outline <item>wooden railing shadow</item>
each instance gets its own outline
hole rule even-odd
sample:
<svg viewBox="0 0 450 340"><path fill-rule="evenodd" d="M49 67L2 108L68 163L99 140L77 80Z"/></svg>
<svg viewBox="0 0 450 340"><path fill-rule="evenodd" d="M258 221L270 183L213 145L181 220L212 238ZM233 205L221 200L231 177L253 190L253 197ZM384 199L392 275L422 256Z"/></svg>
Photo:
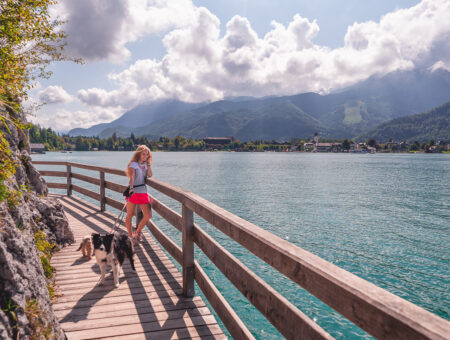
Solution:
<svg viewBox="0 0 450 340"><path fill-rule="evenodd" d="M140 246L148 256L144 255L144 252L140 252L136 254L141 263L149 266L149 270L146 270L146 274L150 279L153 273L153 279L151 279L153 285L169 286L171 290L178 294L178 299L177 303L173 303L173 301L168 294L169 290L155 290L160 300L169 298L168 302L165 306L168 314L167 320L160 325L160 330L168 330L172 329L176 332L180 332L180 328L179 324L175 325L174 323L178 323L180 321L175 321L178 313L170 311L172 310L185 309L183 304L187 301L192 301L192 298L185 298L182 294L182 287L167 268L165 264L161 261L159 256L154 251L153 247L149 244L147 239L144 238ZM199 329L203 329L206 321L197 319L203 319L203 315L193 315L192 309L187 309L189 315L192 320L188 323L192 325L200 332ZM202 334L205 335L212 335L206 327ZM166 333L168 338L172 338L175 334ZM155 329L150 329L147 331L155 331ZM195 323L193 318L196 318ZM186 328L189 325L185 324Z"/></svg>
<svg viewBox="0 0 450 340"><path fill-rule="evenodd" d="M156 199L152 201L152 209L183 234L181 248L166 235L150 220L147 226L154 237L173 258L181 264L183 277L182 292L184 297L190 298L194 297L194 279L232 336L237 339L255 339L251 333L194 258L194 243L225 276L274 326L285 337L291 339L331 339L330 335L289 301L224 248L201 228L194 223L194 214L199 216L246 249L374 337L388 339L445 339L450 333L450 322L439 317L320 258L221 208L193 193L155 179L147 179L147 185L183 205L181 214L176 212ZM34 164L66 166L66 171L40 170L43 176L66 177L66 183L48 183L49 188L66 189L68 197L75 191L100 202L100 210L105 211L105 205L121 210L123 204L106 195L106 189L121 193L125 190L125 186L106 180L105 174L125 176L125 172L121 170L69 162L49 162L41 161ZM72 178L97 185L100 192L95 192L72 183ZM92 177L73 172L72 167L98 172L99 178Z"/></svg>
<svg viewBox="0 0 450 340"><path fill-rule="evenodd" d="M136 246L135 260L142 265L143 271L150 281L144 283L136 273L132 272L128 260L125 260L121 273L120 284L126 282L130 288L130 295L140 311L138 315L142 328L148 338L152 337L155 332L164 332L164 337L172 338L176 332L182 332L184 328L180 325L180 321L187 317L180 318L180 311L187 312L191 319L189 325L195 327L198 333L204 336L212 335L206 326L206 321L198 320L204 318L201 314L194 312L194 308L186 308L186 302L192 302L192 298L182 298L182 287L178 281L167 268L167 264L163 263L145 236L141 244ZM78 299L72 310L59 322L78 322L86 319L92 307L114 290L111 268L107 266L104 286L96 285ZM65 212L82 222L94 232L106 233L113 224L113 220L103 217L103 213L93 212L82 204L80 200L72 198L61 198L67 203L77 201L76 210L81 211L83 215L66 205ZM165 301L164 310L167 314L163 323L158 318L148 295L155 295L160 301ZM95 262L91 267L93 272L100 275L99 265ZM107 228L99 227L95 222L86 220L86 216L96 220ZM171 292L176 292L177 303L173 303ZM150 284L156 290L149 292L144 288ZM81 259L80 263L85 263L86 259L82 257L74 261L74 264ZM139 265L137 270L141 269Z"/></svg>

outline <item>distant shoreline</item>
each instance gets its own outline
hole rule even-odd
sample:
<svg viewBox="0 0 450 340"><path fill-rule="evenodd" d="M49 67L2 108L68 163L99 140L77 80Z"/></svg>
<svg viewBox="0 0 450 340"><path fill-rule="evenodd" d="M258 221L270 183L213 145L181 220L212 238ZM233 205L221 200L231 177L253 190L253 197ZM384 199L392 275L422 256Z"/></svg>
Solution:
<svg viewBox="0 0 450 340"><path fill-rule="evenodd" d="M325 152L303 151L256 151L258 150L250 151L235 151L219 150L215 151L203 150L152 150L152 152L183 153L189 152L202 153L211 153L215 152L226 153L273 153L306 154L371 154L368 152ZM87 150L79 151L75 150L71 151L53 150L43 152L32 152L31 155L36 155L48 153L66 153L68 154L74 152L92 153L105 152L134 152L131 150ZM435 152L415 151L387 151L381 150L376 152L378 154L450 154L450 151Z"/></svg>

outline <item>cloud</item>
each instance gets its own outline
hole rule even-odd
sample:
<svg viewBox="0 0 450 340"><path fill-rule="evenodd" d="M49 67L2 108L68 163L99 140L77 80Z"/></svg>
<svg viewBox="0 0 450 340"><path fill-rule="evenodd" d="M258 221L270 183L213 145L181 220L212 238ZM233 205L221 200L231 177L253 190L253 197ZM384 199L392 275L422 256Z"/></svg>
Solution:
<svg viewBox="0 0 450 340"><path fill-rule="evenodd" d="M74 98L69 94L60 86L49 86L43 90L39 91L37 95L40 103L51 104L65 104L71 102Z"/></svg>
<svg viewBox="0 0 450 340"><path fill-rule="evenodd" d="M34 123L39 124L46 127L51 126L55 131L67 132L76 127L81 127L86 128L99 123L112 121L120 116L124 112L119 108L91 108L87 110L79 110L73 111L63 108L59 108L50 111L46 110L38 111L35 115L30 117L30 120Z"/></svg>
<svg viewBox="0 0 450 340"><path fill-rule="evenodd" d="M189 24L192 17L191 12L195 9L191 0L107 0L66 0L61 2L52 14L68 22L62 27L68 35L67 54L74 57L80 57L87 61L106 60L118 63L125 60L130 56L130 52L125 45L151 33L164 32L171 28L184 26Z"/></svg>
<svg viewBox="0 0 450 340"><path fill-rule="evenodd" d="M446 64L444 61L440 60L439 61L435 63L430 67L429 66L429 70L433 72L439 70L444 70L448 72L450 72L450 63Z"/></svg>
<svg viewBox="0 0 450 340"><path fill-rule="evenodd" d="M188 13L193 17L166 34L163 39L167 52L161 60L147 59L137 61L123 71L110 74L109 78L117 83L118 88L110 92L100 89L81 90L78 95L80 100L89 105L112 107L118 105L129 107L140 102L165 98L175 98L191 102L221 99L226 96L245 95L255 96L274 95L286 95L311 91L324 93L353 84L376 74L381 75L397 70L411 69L425 63L429 66L449 56L448 40L441 38L450 35L450 2L445 0L424 0L416 6L391 12L381 18L379 22L369 21L349 26L341 48L331 49L314 43L314 38L319 32L319 23L296 14L288 25L272 21L272 29L262 38L257 35L247 18L236 15L228 22L223 36L220 35L220 20L205 8L194 8ZM441 51L438 60L432 51Z"/></svg>
<svg viewBox="0 0 450 340"><path fill-rule="evenodd" d="M106 90L98 88L91 88L87 90L80 90L78 93L78 98L84 103L91 106L113 106L118 105L117 99L118 99L115 95L116 91L107 92Z"/></svg>

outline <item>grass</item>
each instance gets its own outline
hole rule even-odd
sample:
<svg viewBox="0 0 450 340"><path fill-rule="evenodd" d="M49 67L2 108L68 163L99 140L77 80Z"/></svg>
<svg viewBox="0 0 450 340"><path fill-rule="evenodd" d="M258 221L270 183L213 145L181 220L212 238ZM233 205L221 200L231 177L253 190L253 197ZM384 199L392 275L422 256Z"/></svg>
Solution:
<svg viewBox="0 0 450 340"><path fill-rule="evenodd" d="M25 311L29 324L31 330L30 339L54 339L54 334L53 334L51 325L45 323L43 316L45 316L44 312L39 308L38 302L34 299L29 299L31 300L27 300Z"/></svg>
<svg viewBox="0 0 450 340"><path fill-rule="evenodd" d="M36 247L40 253L40 257L43 270L45 275L47 279L51 279L56 269L50 264L50 260L55 247L55 244L49 242L44 232L43 231L39 231L34 234L34 236Z"/></svg>
<svg viewBox="0 0 450 340"><path fill-rule="evenodd" d="M366 111L366 107L364 102L360 101L358 101L358 102L350 104L345 104L345 109L344 111L345 117L343 121L344 124L349 125L356 124L362 121L361 111Z"/></svg>
<svg viewBox="0 0 450 340"><path fill-rule="evenodd" d="M12 327L15 333L17 331L18 325L18 321L17 314L16 312L19 307L19 306L13 303L11 298L10 297L7 301L5 296L3 296L2 307L3 305L2 311L8 316L12 323Z"/></svg>

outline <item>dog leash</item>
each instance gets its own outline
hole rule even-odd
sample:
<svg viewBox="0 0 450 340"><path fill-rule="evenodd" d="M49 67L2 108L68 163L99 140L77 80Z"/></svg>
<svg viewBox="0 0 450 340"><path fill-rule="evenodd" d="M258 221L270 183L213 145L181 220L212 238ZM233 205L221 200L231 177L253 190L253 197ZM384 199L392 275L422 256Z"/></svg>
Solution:
<svg viewBox="0 0 450 340"><path fill-rule="evenodd" d="M116 229L122 222L125 215L124 212L125 212L125 208L127 204L127 202L126 201L120 213L117 217L109 233L114 233L114 232Z"/></svg>
<svg viewBox="0 0 450 340"><path fill-rule="evenodd" d="M110 234L114 232L116 229L122 222L125 215L124 214L125 208L127 204L127 202L128 198L132 195L129 196L130 186L128 186L124 193L123 193L126 198L126 201L120 213L117 217L113 225L113 226L109 232ZM145 183L141 184L139 184L134 186L133 188L137 187L144 186L147 184Z"/></svg>

